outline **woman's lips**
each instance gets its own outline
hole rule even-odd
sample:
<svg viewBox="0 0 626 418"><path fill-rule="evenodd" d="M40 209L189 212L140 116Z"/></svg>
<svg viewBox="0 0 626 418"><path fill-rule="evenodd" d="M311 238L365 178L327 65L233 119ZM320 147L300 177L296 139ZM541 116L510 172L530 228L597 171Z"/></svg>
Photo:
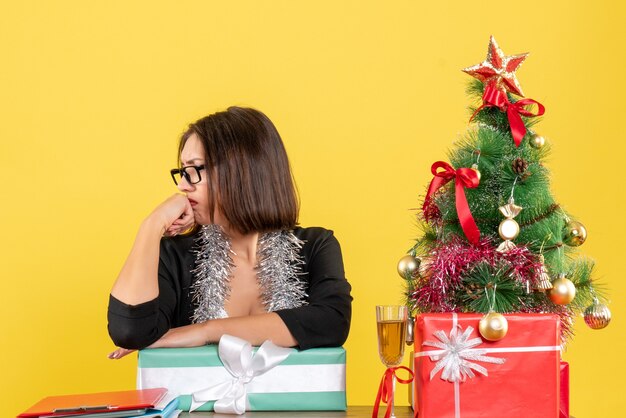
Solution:
<svg viewBox="0 0 626 418"><path fill-rule="evenodd" d="M195 201L196 200L188 199L192 207L196 206L199 203Z"/></svg>

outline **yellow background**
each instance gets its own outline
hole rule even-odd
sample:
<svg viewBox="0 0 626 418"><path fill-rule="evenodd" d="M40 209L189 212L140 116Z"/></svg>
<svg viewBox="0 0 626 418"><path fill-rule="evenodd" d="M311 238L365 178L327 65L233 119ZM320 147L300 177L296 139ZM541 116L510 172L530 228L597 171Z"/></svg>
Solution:
<svg viewBox="0 0 626 418"><path fill-rule="evenodd" d="M175 165L177 137L189 122L232 104L254 106L269 114L286 142L302 200L301 224L333 228L342 244L347 274L354 288L354 317L349 341L348 387L350 405L372 405L383 368L377 356L373 305L401 302L402 281L395 271L397 261L418 234L413 210L430 179L429 170L468 126L466 76L459 69L484 61L489 35L493 33L506 54L532 52L518 74L526 95L547 105L546 117L537 129L554 145L550 165L556 199L587 226L590 238L580 250L597 261L596 275L611 288L613 320L608 330L593 331L577 320L577 335L564 356L571 362L572 413L578 417L622 417L623 406L625 334L624 227L624 73L624 6L612 1L438 2L408 1L223 2L34 1L4 2L0 14L0 166L3 184L2 205L0 336L1 340L0 404L3 416L13 416L45 395L134 388L135 358L112 362L104 356L113 348L106 333L107 294L129 249L140 221L163 199L175 191L167 170Z"/></svg>

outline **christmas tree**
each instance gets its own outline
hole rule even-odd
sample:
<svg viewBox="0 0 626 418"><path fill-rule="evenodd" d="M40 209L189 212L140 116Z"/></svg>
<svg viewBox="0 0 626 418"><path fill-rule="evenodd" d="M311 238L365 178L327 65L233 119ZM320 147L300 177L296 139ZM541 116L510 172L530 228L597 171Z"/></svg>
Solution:
<svg viewBox="0 0 626 418"><path fill-rule="evenodd" d="M543 163L549 152L549 143L533 129L539 117L544 114L544 106L532 99L525 98L515 73L528 55L505 56L491 36L486 60L482 63L462 70L474 78L468 88L468 95L476 99L477 106L470 107L472 125L449 153L449 162L439 161L432 165L433 179L429 185L418 219L424 233L398 264L398 271L406 281L407 304L412 313L441 312L478 312L501 317L500 313L555 313L560 316L564 342L571 335L574 316L583 311L587 325L597 330L609 324L610 316L605 297L592 278L594 264L591 259L577 255L577 247L584 243L587 235L585 227L564 209L550 191L549 172Z"/></svg>

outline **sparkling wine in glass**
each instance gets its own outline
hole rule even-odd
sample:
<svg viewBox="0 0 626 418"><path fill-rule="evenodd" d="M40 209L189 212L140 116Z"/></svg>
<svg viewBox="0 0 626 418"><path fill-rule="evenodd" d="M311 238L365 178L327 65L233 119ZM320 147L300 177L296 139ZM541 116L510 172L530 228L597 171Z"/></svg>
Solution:
<svg viewBox="0 0 626 418"><path fill-rule="evenodd" d="M402 363L404 352L408 311L406 306L394 305L378 305L376 311L379 355L382 362L387 368L396 367ZM393 378L393 387L390 400L391 410L391 417L395 418L393 404L394 406L395 388L395 375Z"/></svg>

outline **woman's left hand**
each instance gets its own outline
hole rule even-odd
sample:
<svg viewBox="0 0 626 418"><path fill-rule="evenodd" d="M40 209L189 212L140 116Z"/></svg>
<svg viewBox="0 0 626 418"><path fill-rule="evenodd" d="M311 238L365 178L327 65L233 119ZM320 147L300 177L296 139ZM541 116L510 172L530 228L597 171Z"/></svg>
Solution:
<svg viewBox="0 0 626 418"><path fill-rule="evenodd" d="M108 354L107 358L116 360L121 358L135 351L137 351L133 349L117 348L116 350Z"/></svg>
<svg viewBox="0 0 626 418"><path fill-rule="evenodd" d="M151 348L194 347L206 345L209 341L206 328L206 322L169 329L161 338L148 347Z"/></svg>

